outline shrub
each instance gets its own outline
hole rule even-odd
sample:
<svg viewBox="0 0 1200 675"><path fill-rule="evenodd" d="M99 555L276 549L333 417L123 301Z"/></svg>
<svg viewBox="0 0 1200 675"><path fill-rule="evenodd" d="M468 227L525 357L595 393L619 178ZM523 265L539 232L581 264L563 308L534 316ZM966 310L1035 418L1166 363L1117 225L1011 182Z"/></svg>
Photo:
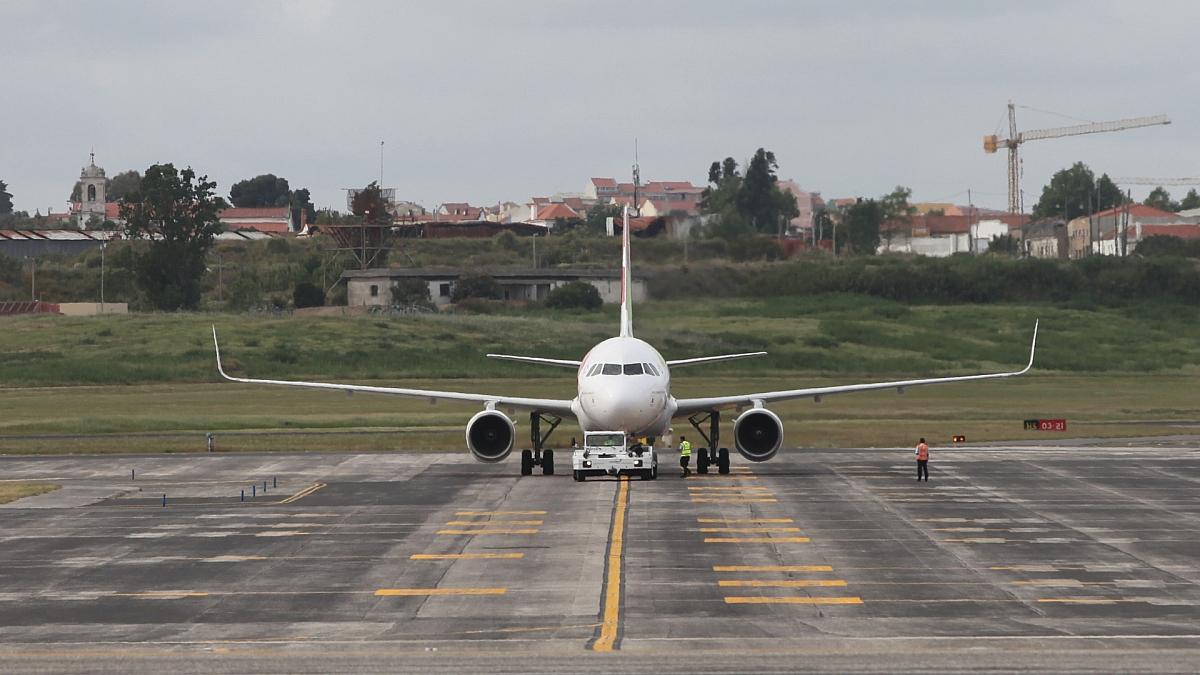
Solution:
<svg viewBox="0 0 1200 675"><path fill-rule="evenodd" d="M419 307L429 309L434 309L428 283L421 279L412 278L394 281L391 288L392 297L394 305L409 307Z"/></svg>
<svg viewBox="0 0 1200 675"><path fill-rule="evenodd" d="M503 291L499 284L493 277L485 275L472 275L462 277L455 285L450 299L456 303L469 298L490 299L499 299L503 297Z"/></svg>
<svg viewBox="0 0 1200 675"><path fill-rule="evenodd" d="M596 310L602 306L603 302L597 289L591 284L580 281L573 281L554 288L549 294L546 301L546 306L557 309L575 309Z"/></svg>
<svg viewBox="0 0 1200 675"><path fill-rule="evenodd" d="M325 305L325 295L322 289L311 283L307 282L301 282L295 286L293 293L293 303L296 308L320 307Z"/></svg>

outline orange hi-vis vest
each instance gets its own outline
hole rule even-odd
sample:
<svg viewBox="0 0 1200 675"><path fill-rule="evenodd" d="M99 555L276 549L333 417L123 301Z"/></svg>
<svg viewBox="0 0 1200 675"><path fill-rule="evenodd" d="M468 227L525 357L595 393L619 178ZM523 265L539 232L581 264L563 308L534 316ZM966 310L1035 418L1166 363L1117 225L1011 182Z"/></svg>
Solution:
<svg viewBox="0 0 1200 675"><path fill-rule="evenodd" d="M919 443L916 448L916 456L917 460L924 461L929 459L929 450L928 445L924 443Z"/></svg>

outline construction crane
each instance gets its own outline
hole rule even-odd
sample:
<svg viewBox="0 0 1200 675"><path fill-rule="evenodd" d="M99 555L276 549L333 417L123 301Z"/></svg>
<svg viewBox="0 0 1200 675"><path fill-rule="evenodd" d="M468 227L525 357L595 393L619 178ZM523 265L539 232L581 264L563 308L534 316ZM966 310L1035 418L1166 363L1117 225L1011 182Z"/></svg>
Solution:
<svg viewBox="0 0 1200 675"><path fill-rule="evenodd" d="M1001 147L1008 148L1008 209L1010 213L1020 213L1019 171L1018 146L1028 141L1097 133L1104 133L1149 126L1170 124L1169 118L1165 115L1123 119L1111 121L1018 132L1016 125L1015 106L1010 100L1008 108L1009 134L1007 138L1002 138L997 135L984 135L983 146L986 153L993 154Z"/></svg>
<svg viewBox="0 0 1200 675"><path fill-rule="evenodd" d="M1168 178L1127 177L1113 179L1114 183L1118 185L1126 185L1159 186L1163 187L1170 186L1200 186L1200 177Z"/></svg>

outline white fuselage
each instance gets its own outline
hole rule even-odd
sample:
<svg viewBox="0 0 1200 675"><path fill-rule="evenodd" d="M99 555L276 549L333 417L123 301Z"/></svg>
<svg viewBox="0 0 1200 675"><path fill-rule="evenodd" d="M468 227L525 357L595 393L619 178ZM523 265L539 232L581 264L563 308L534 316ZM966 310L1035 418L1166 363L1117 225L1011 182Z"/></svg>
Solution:
<svg viewBox="0 0 1200 675"><path fill-rule="evenodd" d="M578 395L571 405L583 431L623 431L632 436L662 436L669 426L677 404L670 394L670 376L667 364L657 350L643 340L631 337L614 337L598 344L585 356L578 372Z"/></svg>

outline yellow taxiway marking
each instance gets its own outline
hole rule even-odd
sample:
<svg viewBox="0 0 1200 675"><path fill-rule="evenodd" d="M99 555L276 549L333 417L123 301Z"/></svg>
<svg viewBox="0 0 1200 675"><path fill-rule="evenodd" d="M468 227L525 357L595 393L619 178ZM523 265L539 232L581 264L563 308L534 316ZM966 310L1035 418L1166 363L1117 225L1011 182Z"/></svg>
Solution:
<svg viewBox="0 0 1200 675"><path fill-rule="evenodd" d="M542 525L544 520L493 520L482 521L449 521L445 525L454 526L476 526L489 525L518 526L525 526Z"/></svg>
<svg viewBox="0 0 1200 675"><path fill-rule="evenodd" d="M539 533L539 529L479 529L473 530L451 529L446 529L435 532L439 535L527 535Z"/></svg>
<svg viewBox="0 0 1200 675"><path fill-rule="evenodd" d="M726 596L724 599L727 604L792 604L815 605L835 605L864 604L860 597L755 597Z"/></svg>
<svg viewBox="0 0 1200 675"><path fill-rule="evenodd" d="M501 595L506 593L507 588L383 588L375 591L373 595L381 597L441 596L474 595Z"/></svg>
<svg viewBox="0 0 1200 675"><path fill-rule="evenodd" d="M410 556L410 560L458 560L487 559L522 559L525 553L461 553L459 554L414 554Z"/></svg>
<svg viewBox="0 0 1200 675"><path fill-rule="evenodd" d="M774 498L692 498L691 503L774 503L778 500Z"/></svg>
<svg viewBox="0 0 1200 675"><path fill-rule="evenodd" d="M688 486L688 490L701 491L769 491L769 488L761 486Z"/></svg>
<svg viewBox="0 0 1200 675"><path fill-rule="evenodd" d="M726 566L716 565L712 568L714 572L830 572L833 570L832 566L826 565L736 565Z"/></svg>
<svg viewBox="0 0 1200 675"><path fill-rule="evenodd" d="M461 516L481 516L504 515L520 515L524 516L545 515L548 513L543 510L532 510L530 511L457 511L454 515Z"/></svg>
<svg viewBox="0 0 1200 675"><path fill-rule="evenodd" d="M1131 601L1118 598L1106 598L1069 597L1065 598L1039 598L1038 603L1084 604L1107 605L1116 604L1119 602L1131 602Z"/></svg>
<svg viewBox="0 0 1200 675"><path fill-rule="evenodd" d="M722 587L776 587L780 588L801 587L844 587L848 583L843 580L831 580L807 579L805 580L719 580L718 585Z"/></svg>
<svg viewBox="0 0 1200 675"><path fill-rule="evenodd" d="M702 523L761 523L765 524L770 523L790 523L795 522L790 518L697 518L697 522Z"/></svg>
<svg viewBox="0 0 1200 675"><path fill-rule="evenodd" d="M325 483L316 483L278 502L281 504L290 504L310 495L327 486Z"/></svg>
<svg viewBox="0 0 1200 675"><path fill-rule="evenodd" d="M592 645L592 651L605 652L613 651L620 626L621 587L623 558L623 538L627 508L629 499L629 486L628 477L623 477L616 499L612 520L607 563L607 575L603 600L602 624L599 636Z"/></svg>
<svg viewBox="0 0 1200 675"><path fill-rule="evenodd" d="M1085 585L1085 582L1075 579L1035 579L1031 580L1022 580L1009 582L1015 585L1034 586L1065 587L1081 587Z"/></svg>
<svg viewBox="0 0 1200 675"><path fill-rule="evenodd" d="M810 537L705 537L704 543L810 543Z"/></svg>
<svg viewBox="0 0 1200 675"><path fill-rule="evenodd" d="M1003 544L1009 541L1005 538L984 538L950 538L944 539L945 542L971 544Z"/></svg>
<svg viewBox="0 0 1200 675"><path fill-rule="evenodd" d="M711 527L699 528L699 532L706 533L716 533L720 532L731 533L756 533L779 532L799 532L801 528L795 527L771 527Z"/></svg>

